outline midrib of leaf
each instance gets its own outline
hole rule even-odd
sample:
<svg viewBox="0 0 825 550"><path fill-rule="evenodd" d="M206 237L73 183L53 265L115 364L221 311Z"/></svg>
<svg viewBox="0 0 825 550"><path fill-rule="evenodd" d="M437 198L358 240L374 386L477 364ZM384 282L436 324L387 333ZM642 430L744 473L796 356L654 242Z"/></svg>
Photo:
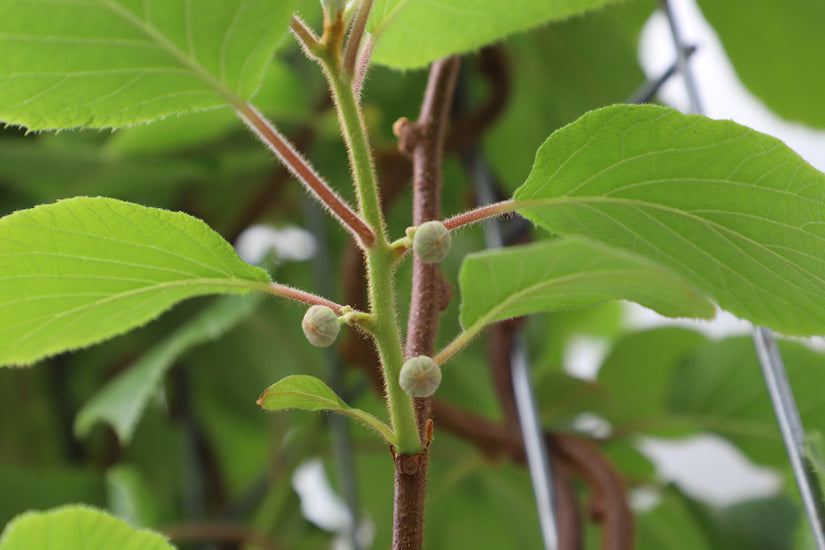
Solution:
<svg viewBox="0 0 825 550"><path fill-rule="evenodd" d="M390 428L383 422L374 416L360 409L355 409L344 403L314 394L295 390L279 390L277 394L298 396L312 402L329 405L318 410L328 410L349 416L360 421L377 432L389 442L395 441L396 437Z"/></svg>
<svg viewBox="0 0 825 550"><path fill-rule="evenodd" d="M44 324L40 325L22 337L7 349L11 351L19 348L20 344L35 336L55 322L65 317L76 313L83 314L91 308L106 304L114 301L139 295L143 293L161 291L179 287L194 286L221 286L247 289L252 290L261 290L265 284L234 278L229 279L196 279L184 281L174 281L163 283L106 296L106 298L56 314L48 314L13 325L6 325L0 329L0 333L45 319L50 319ZM34 298L36 299L63 298L79 296L75 294L56 294ZM13 302L5 303L4 305L32 300L32 298L25 298Z"/></svg>
<svg viewBox="0 0 825 550"><path fill-rule="evenodd" d="M155 42L164 50L182 65L193 73L208 86L212 88L217 92L231 105L237 108L244 106L246 102L236 94L224 83L199 63L195 58L183 51L175 44L153 26L142 20L113 0L100 0L103 4L113 12L134 26L151 40ZM186 27L187 41L189 37L189 26L187 22ZM187 13L190 5L186 3ZM223 64L223 52L220 59Z"/></svg>
<svg viewBox="0 0 825 550"><path fill-rule="evenodd" d="M384 14L379 25L371 32L375 37L379 36L393 20L405 5L407 4L408 0L400 0L388 11L390 12Z"/></svg>
<svg viewBox="0 0 825 550"><path fill-rule="evenodd" d="M637 199L597 197L564 197L541 199L518 199L513 202L514 210L520 210L541 207L570 205L577 206L586 206L590 203L618 204L634 206L642 210L646 209L657 210L687 218L701 223L718 233L725 233L739 238L760 250L772 256L780 262L804 273L812 279L821 283L825 283L822 279L806 270L801 266L795 264L759 242L720 224L693 214L689 211L655 203L647 202ZM710 259L713 263L724 268L740 279L747 280L728 266L719 262L704 250L655 218L651 218L675 236ZM663 250L651 244L638 233L629 228L609 214L599 210L598 213L607 217L615 223L624 227L653 248L664 254ZM815 238L825 243L825 238L806 232L802 232L807 236ZM684 264L674 257L670 256L689 271L696 274L690 267ZM758 261L739 248L741 252L757 263ZM794 286L807 293L797 285L786 280L787 284ZM718 180L726 184L734 183L726 180ZM736 212L727 212L732 215L740 215ZM736 246L733 242L727 240L731 245ZM799 228L792 228L798 231L803 231ZM697 274L697 279L703 280Z"/></svg>

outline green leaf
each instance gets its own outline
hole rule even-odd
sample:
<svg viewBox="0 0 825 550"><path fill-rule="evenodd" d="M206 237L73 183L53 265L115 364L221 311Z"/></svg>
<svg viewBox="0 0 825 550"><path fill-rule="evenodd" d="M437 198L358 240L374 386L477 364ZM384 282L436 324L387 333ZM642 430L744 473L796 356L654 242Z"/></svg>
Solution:
<svg viewBox="0 0 825 550"><path fill-rule="evenodd" d="M96 343L149 321L179 301L193 296L222 293L245 293L254 288L261 288L270 280L266 271L242 262L231 246L201 221L186 214L145 207L112 199L80 197L16 212L0 220L0 365L31 363L46 356Z"/></svg>
<svg viewBox="0 0 825 550"><path fill-rule="evenodd" d="M216 109L191 113L183 117L168 117L150 124L133 126L119 130L106 142L105 151L118 156L132 156L165 154L198 147L224 136L234 130L241 130L243 124L237 115L228 109ZM256 107L276 122L283 121L291 122L305 120L312 115L310 98L305 85L285 62L275 60L271 63L255 96Z"/></svg>
<svg viewBox="0 0 825 550"><path fill-rule="evenodd" d="M285 32L296 3L292 0L227 0L195 4L187 0L94 0L82 2L34 0L0 3L0 121L24 126L32 130L84 127L96 128L119 127L175 114L216 107L249 99L258 87L273 50Z"/></svg>
<svg viewBox="0 0 825 550"><path fill-rule="evenodd" d="M297 409L309 411L332 411L352 417L378 432L388 443L394 444L395 436L389 426L368 413L364 411L350 407L330 388L322 381L315 377L307 375L293 375L283 379L269 387L256 402L266 410L276 411L291 409Z"/></svg>
<svg viewBox="0 0 825 550"><path fill-rule="evenodd" d="M56 548L63 550L121 550L125 548L139 548L143 550L175 550L162 535L147 531L133 529L128 524L105 513L94 509L76 506L70 506L43 512L32 512L21 515L7 525L0 542L0 550L26 550Z"/></svg>
<svg viewBox="0 0 825 550"><path fill-rule="evenodd" d="M611 0L512 0L505 2L498 0L451 0L447 2L438 2L431 0L377 0L374 5L368 30L379 37L373 58L375 62L398 68L418 68L444 56L476 50L482 46L496 42L511 34L531 29L549 21L568 18L608 4Z"/></svg>
<svg viewBox="0 0 825 550"><path fill-rule="evenodd" d="M825 177L776 139L728 121L716 121L655 106L618 105L594 111L554 133L538 151L534 168L523 186L515 194L520 212L546 229L564 235L578 234L639 254L672 269L733 314L786 334L809 335L825 333Z"/></svg>
<svg viewBox="0 0 825 550"><path fill-rule="evenodd" d="M707 344L708 340L700 333L681 328L665 327L629 334L617 342L603 363L598 373L598 381L605 395L604 410L597 411L615 426L617 431L622 432L628 429L652 431L662 426L669 428L675 423L668 413L668 401L673 373L679 365Z"/></svg>
<svg viewBox="0 0 825 550"><path fill-rule="evenodd" d="M822 22L825 18L825 4L816 0L790 0L779 2L768 0L729 0L722 2L711 0L699 0L699 4L706 18L715 29L742 82L770 108L782 117L819 127L825 127L825 73L811 68L811 59L818 59L825 47L825 36L822 32ZM752 31L755 29L767 29L768 34Z"/></svg>
<svg viewBox="0 0 825 550"><path fill-rule="evenodd" d="M157 504L145 479L145 474L133 464L119 463L106 470L105 479L107 494L107 508L116 516L134 527L138 528L155 524L157 520L158 512Z"/></svg>
<svg viewBox="0 0 825 550"><path fill-rule="evenodd" d="M502 46L508 74L508 95L506 109L484 135L485 156L504 187L511 192L521 185L533 162L536 150L546 138L549 132L573 121L587 111L625 101L646 78L638 64L638 50L637 39L639 31L658 3L645 0L609 4L605 9L591 12L585 17L554 23L532 32L512 37Z"/></svg>
<svg viewBox="0 0 825 550"><path fill-rule="evenodd" d="M182 182L204 181L214 169L186 159L177 158L144 160L122 159L115 161L104 153L98 144L81 143L70 139L68 134L57 135L41 136L37 139L7 140L0 148L0 186L20 192L28 201L26 205L43 203L80 195L103 195L140 203L158 205L177 197ZM139 127L148 128L155 125Z"/></svg>
<svg viewBox="0 0 825 550"><path fill-rule="evenodd" d="M672 417L701 431L712 432L728 439L755 462L780 467L787 466L787 457L770 400L767 393L751 338L747 337L736 337L708 344L682 363L671 377L668 395L668 411ZM825 431L825 402L822 398L822 388L825 383L825 371L822 367L823 356L797 343L781 341L780 347L803 424L808 432Z"/></svg>
<svg viewBox="0 0 825 550"><path fill-rule="evenodd" d="M104 421L112 425L121 443L128 444L151 397L158 389L165 374L178 358L193 347L220 337L253 312L263 296L259 294L247 297L222 297L150 350L125 372L109 382L86 403L76 417L74 429L78 436L86 436L97 421Z"/></svg>
<svg viewBox="0 0 825 550"><path fill-rule="evenodd" d="M714 306L671 271L635 254L611 248L583 238L575 237L535 243L531 245L486 251L469 255L462 266L460 280L462 294L461 321L464 328L537 312L587 306L610 300L625 299L637 302L670 317L688 317L711 318L716 314Z"/></svg>

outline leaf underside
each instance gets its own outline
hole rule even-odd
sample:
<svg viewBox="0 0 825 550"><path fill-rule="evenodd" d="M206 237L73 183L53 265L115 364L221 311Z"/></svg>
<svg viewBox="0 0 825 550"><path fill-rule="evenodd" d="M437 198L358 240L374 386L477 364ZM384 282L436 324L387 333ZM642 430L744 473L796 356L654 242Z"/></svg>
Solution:
<svg viewBox="0 0 825 550"><path fill-rule="evenodd" d="M242 261L231 246L203 222L186 214L141 206L112 199L80 197L17 212L0 219L0 365L27 364L53 354L86 346L116 335L147 322L181 300L198 295L248 292L251 287L270 281L267 272Z"/></svg>
<svg viewBox="0 0 825 550"><path fill-rule="evenodd" d="M669 317L713 318L715 306L673 272L642 257L579 237L572 237L545 241L529 245L481 252L468 256L461 268L460 281L462 295L461 322L465 328L478 322L488 323L532 313L589 306L610 300L623 299L634 301Z"/></svg>
<svg viewBox="0 0 825 550"><path fill-rule="evenodd" d="M376 431L391 444L395 442L394 434L388 426L367 412L349 406L330 388L322 381L315 377L307 375L293 375L285 378L267 388L258 400L258 405L267 410L276 411L295 409L310 411L330 411L346 415L359 421Z"/></svg>
<svg viewBox="0 0 825 550"><path fill-rule="evenodd" d="M515 193L522 214L549 231L564 235L580 235L638 254L668 267L733 314L789 335L825 334L825 177L778 140L729 121L717 121L656 106L617 105L594 111L554 133L538 150L535 165L526 182Z"/></svg>

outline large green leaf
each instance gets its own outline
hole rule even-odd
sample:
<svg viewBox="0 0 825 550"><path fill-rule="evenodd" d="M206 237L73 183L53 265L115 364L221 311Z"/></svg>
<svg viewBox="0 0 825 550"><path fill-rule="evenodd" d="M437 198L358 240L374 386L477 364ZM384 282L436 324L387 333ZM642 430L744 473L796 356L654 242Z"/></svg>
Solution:
<svg viewBox="0 0 825 550"><path fill-rule="evenodd" d="M625 299L637 302L670 317L688 317L713 318L716 308L673 272L642 257L579 237L572 237L541 242L530 245L485 251L468 256L461 269L460 280L462 294L461 321L464 328L537 312L587 306L610 300Z"/></svg>
<svg viewBox="0 0 825 550"><path fill-rule="evenodd" d="M515 194L520 212L541 226L560 235L580 234L638 254L668 266L733 314L791 335L825 334L825 177L778 140L729 121L715 121L700 116L684 115L664 107L618 105L594 111L554 133L540 148L531 175Z"/></svg>
<svg viewBox="0 0 825 550"><path fill-rule="evenodd" d="M221 336L249 315L260 302L260 294L247 297L223 297L155 346L125 372L107 384L87 402L78 414L75 421L75 432L81 436L86 436L97 421L106 421L112 425L122 443L130 441L149 399L158 388L166 372L180 356L193 347Z"/></svg>
<svg viewBox="0 0 825 550"><path fill-rule="evenodd" d="M395 443L395 437L390 428L386 424L364 411L349 406L330 388L322 381L315 377L307 375L293 375L283 379L266 389L257 402L264 409L274 411L297 409L309 411L329 411L343 414L359 421L373 429L391 444Z"/></svg>
<svg viewBox="0 0 825 550"><path fill-rule="evenodd" d="M32 512L21 515L7 525L0 542L0 550L25 550L59 548L63 550L121 550L129 548L139 548L143 550L175 550L162 535L152 532L135 530L126 523L103 512L90 508L71 506L44 512Z"/></svg>
<svg viewBox="0 0 825 550"><path fill-rule="evenodd" d="M740 78L746 86L780 116L825 128L825 71L812 69L811 63L820 57L825 48L825 34L821 31L825 18L825 3L818 0L787 0L780 2L773 0L699 0L702 11L717 33Z"/></svg>
<svg viewBox="0 0 825 550"><path fill-rule="evenodd" d="M77 3L59 0L1 1L0 6L0 121L21 125L33 130L81 127L120 127L173 114L225 105L230 98L249 99L257 88L274 49L286 30L295 0L226 0L194 3L188 0L90 0Z"/></svg>
<svg viewBox="0 0 825 550"><path fill-rule="evenodd" d="M374 5L369 28L379 38L373 59L379 63L398 68L413 68L422 67L436 59L453 54L470 52L488 44L498 41L511 34L527 30L549 21L563 19L583 13L588 10L608 4L611 0L515 0L505 2L498 0L452 0L439 2L434 0L377 0Z"/></svg>
<svg viewBox="0 0 825 550"><path fill-rule="evenodd" d="M92 344L147 322L181 300L198 295L222 293L243 293L268 283L269 277L265 270L243 263L229 244L203 222L186 214L145 207L112 199L80 197L17 212L0 219L0 365L30 363L46 356Z"/></svg>

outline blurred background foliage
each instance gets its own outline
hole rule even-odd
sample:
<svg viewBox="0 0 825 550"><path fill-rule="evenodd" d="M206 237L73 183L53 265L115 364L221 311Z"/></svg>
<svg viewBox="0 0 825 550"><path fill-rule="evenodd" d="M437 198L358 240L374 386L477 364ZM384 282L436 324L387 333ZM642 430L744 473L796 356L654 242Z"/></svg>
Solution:
<svg viewBox="0 0 825 550"><path fill-rule="evenodd" d="M216 340L208 331L174 355L159 385L151 377L142 379L151 398L126 442L106 422L93 423L81 438L73 427L79 411L107 383L123 375L155 346L222 299L189 300L142 329L77 353L58 356L29 368L0 370L0 525L26 510L79 501L106 508L133 524L168 531L180 548L261 548L254 536L264 537L271 548L328 549L344 530L341 522L315 520L305 509L310 498L295 491L296 470L318 459L339 496L346 485L328 417L298 412L266 415L254 402L262 390L279 378L300 372L330 378L330 356L306 344L299 328L303 307L283 301L263 300L242 314ZM637 549L722 548L773 550L811 547L780 438L749 338L710 339L691 329L665 328L630 333L618 304L537 316L525 327L545 429L593 438L624 479L636 510ZM228 109L217 109L122 130L27 135L11 127L0 131L0 214L76 195L102 195L192 213L233 242L252 223L311 228L326 245L308 262L275 261L271 270L278 281L311 290L327 284L330 296L344 303L361 281L345 234L332 223L319 224L299 185L289 179ZM536 147L553 131L591 109L626 100L645 79L636 59L638 33L657 5L651 0L634 0L522 34L463 59L456 111L445 166L442 211L451 215L474 205L469 174L462 153L480 146L504 195L513 191L528 174ZM436 418L426 526L428 548L539 548L540 536L529 478L524 466L442 426ZM347 158L321 75L287 39L278 51L254 101L306 154L340 192L352 200ZM720 507L667 482L638 447L641 436L678 438L710 432L732 443L753 462L774 469L782 478L776 495ZM427 71L398 71L376 66L367 79L363 105L376 152L391 235L401 235L410 221L409 164L397 150L391 126L400 116L416 117ZM365 547L388 548L392 523L392 466L387 448L360 426L350 426L358 513ZM486 421L499 422L502 413L483 338L450 363L438 399ZM822 355L799 344L789 342L782 347L806 428L825 433ZM369 362L359 361L357 336L348 335L338 390L350 404L385 417ZM585 381L566 372L562 365L573 341L583 335L600 339L609 349L595 379ZM463 254L484 248L480 228L459 231L443 270L453 289ZM440 348L458 329L456 299L441 317ZM602 548L600 528L585 516L587 548ZM409 264L399 270L401 312L409 301ZM574 489L582 502L594 497L594 486L574 477ZM301 13L316 24L320 15L313 2L305 1Z"/></svg>

